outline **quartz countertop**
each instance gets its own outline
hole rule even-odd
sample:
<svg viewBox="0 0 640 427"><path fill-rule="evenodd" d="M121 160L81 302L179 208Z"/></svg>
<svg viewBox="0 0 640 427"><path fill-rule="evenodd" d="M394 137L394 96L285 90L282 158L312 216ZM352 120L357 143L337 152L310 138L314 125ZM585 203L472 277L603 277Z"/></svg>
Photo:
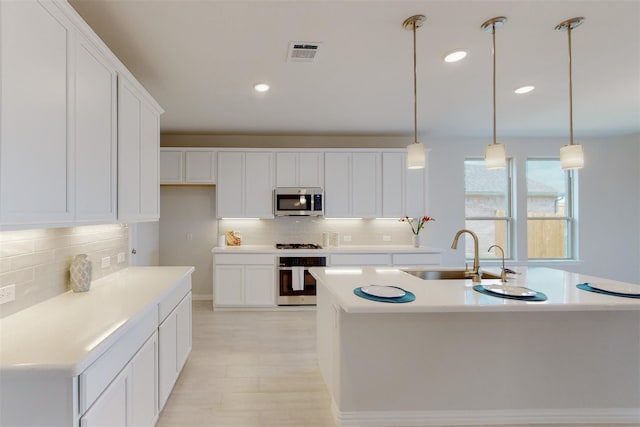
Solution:
<svg viewBox="0 0 640 427"><path fill-rule="evenodd" d="M0 320L0 369L45 369L68 372L76 376L97 359L105 349L128 331L134 322L150 311L184 278L194 271L194 267L129 267L92 282L90 291L79 293L69 291Z"/></svg>
<svg viewBox="0 0 640 427"><path fill-rule="evenodd" d="M618 284L622 282L554 269L538 267L517 267L517 275L508 275L508 285L526 287L548 295L547 301L539 302L506 299L482 294L473 290L471 279L449 280L423 280L394 268L366 267L359 268L349 267L331 267L325 268L315 267L310 269L310 273L318 280L320 286L326 287L344 311L350 313L400 313L423 312L464 312L549 311L581 311L640 310L640 299L617 297L585 291L576 288L577 284L588 282L596 284L614 283ZM414 293L416 300L408 303L383 303L360 298L353 293L355 288L374 284L397 286ZM499 279L482 279L483 284L501 284ZM489 272L499 273L499 270L484 269ZM431 268L431 270L441 270L444 268Z"/></svg>
<svg viewBox="0 0 640 427"><path fill-rule="evenodd" d="M425 247L416 248L411 245L345 245L337 247L332 246L321 249L276 249L274 245L241 245L239 246L231 246L215 247L211 250L213 254L226 253L259 253L288 254L293 253L298 254L317 253L321 254L342 253L441 253L442 249L437 248Z"/></svg>

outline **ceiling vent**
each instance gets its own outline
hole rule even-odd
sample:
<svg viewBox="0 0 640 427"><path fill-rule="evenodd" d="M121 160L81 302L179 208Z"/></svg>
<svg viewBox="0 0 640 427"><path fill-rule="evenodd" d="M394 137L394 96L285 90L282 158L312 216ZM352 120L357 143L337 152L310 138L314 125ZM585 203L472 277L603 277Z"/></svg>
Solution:
<svg viewBox="0 0 640 427"><path fill-rule="evenodd" d="M300 42L291 42L289 48L287 59L288 62L314 62L317 57L320 45L320 43Z"/></svg>

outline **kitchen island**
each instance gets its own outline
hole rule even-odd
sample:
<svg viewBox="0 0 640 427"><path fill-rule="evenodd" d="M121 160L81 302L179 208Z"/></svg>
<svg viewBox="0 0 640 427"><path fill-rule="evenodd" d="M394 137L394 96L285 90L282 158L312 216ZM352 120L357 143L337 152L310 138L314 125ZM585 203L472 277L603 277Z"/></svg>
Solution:
<svg viewBox="0 0 640 427"><path fill-rule="evenodd" d="M521 268L517 276L509 278L509 285L525 286L546 294L548 300L541 302L509 300L474 292L472 280L441 280L425 281L396 269L365 267L361 268L315 268L310 271L318 281L317 312L319 365L333 400L334 417L340 426L528 424L591 423L640 424L640 300L593 293L577 289L575 284L612 282L604 279L545 268ZM416 300L408 303L383 303L360 298L353 293L355 288L374 284L398 286L415 294ZM500 280L482 280L489 285Z"/></svg>

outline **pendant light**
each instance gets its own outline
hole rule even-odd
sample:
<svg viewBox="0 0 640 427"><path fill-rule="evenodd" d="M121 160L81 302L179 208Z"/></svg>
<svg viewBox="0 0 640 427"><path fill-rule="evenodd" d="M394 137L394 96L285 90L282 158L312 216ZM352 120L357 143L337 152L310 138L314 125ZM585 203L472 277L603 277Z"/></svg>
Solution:
<svg viewBox="0 0 640 427"><path fill-rule="evenodd" d="M562 169L579 169L584 167L584 153L581 145L574 144L573 135L573 120L572 77L572 51L571 34L572 30L582 24L584 17L575 17L562 22L555 27L556 30L566 30L568 35L568 47L569 81L569 119L570 137L569 144L564 146L560 150L560 156Z"/></svg>
<svg viewBox="0 0 640 427"><path fill-rule="evenodd" d="M506 22L507 18L503 16L490 19L482 24L481 28L486 31L491 30L492 34L492 47L493 69L493 142L485 148L485 164L487 169L493 169L504 168L506 165L506 155L504 145L496 143L496 65L495 32L496 28L502 27Z"/></svg>
<svg viewBox="0 0 640 427"><path fill-rule="evenodd" d="M413 34L413 70L414 84L413 88L414 102L414 142L407 147L407 169L421 169L425 168L425 149L424 144L418 142L417 137L417 83L416 60L416 30L421 27L426 20L426 16L422 15L415 15L406 19L402 24L405 29L412 30Z"/></svg>

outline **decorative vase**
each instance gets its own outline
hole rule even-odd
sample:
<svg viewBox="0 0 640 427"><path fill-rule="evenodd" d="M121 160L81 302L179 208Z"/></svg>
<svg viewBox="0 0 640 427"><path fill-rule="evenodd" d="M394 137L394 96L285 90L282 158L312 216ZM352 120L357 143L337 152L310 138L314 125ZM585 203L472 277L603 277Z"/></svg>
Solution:
<svg viewBox="0 0 640 427"><path fill-rule="evenodd" d="M71 289L75 292L84 292L89 291L91 282L92 270L91 262L86 254L80 254L75 256L70 266L70 279Z"/></svg>
<svg viewBox="0 0 640 427"><path fill-rule="evenodd" d="M420 236L419 234L413 234L412 239L413 245L416 249L417 248L421 247Z"/></svg>

